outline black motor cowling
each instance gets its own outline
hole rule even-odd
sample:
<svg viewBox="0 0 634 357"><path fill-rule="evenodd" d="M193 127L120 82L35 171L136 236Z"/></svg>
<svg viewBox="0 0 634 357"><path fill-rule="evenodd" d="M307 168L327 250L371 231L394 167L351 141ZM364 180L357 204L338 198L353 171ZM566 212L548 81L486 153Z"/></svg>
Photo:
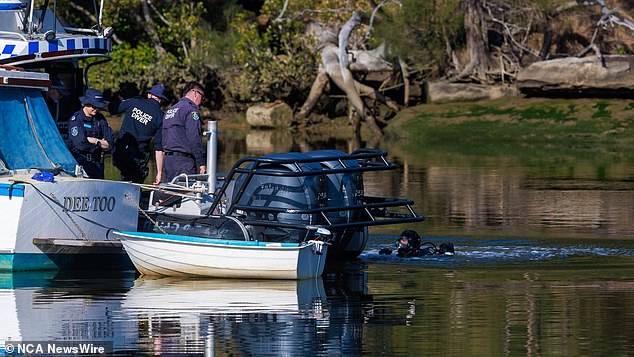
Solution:
<svg viewBox="0 0 634 357"><path fill-rule="evenodd" d="M308 172L321 171L320 163L280 164L275 161L300 160L304 158L304 154L291 152L264 156L260 159L270 159L272 163L262 163L257 166L257 172L245 186L248 175L244 174L237 179L232 197L235 204L248 208L241 209L247 215L246 220L260 221L281 224L268 226L252 226L253 236L265 241L294 242L309 238L307 230L302 229L284 228L283 224L304 226L317 224L317 214L278 212L280 210L306 210L322 207L326 205L325 188L325 177L321 175L297 176L285 176L285 174L301 171ZM254 163L248 168L253 169ZM268 210L262 208L273 208Z"/></svg>
<svg viewBox="0 0 634 357"><path fill-rule="evenodd" d="M357 160L344 160L348 154L334 150L320 150L303 153L291 152L261 156L256 168L254 163L248 167L256 172L245 186L248 175L243 173L233 186L232 201L240 207L250 221L271 222L268 226L251 225L253 236L267 241L295 242L312 238L311 233L304 229L289 228L282 225L332 225L356 222L359 215L358 211L344 209L347 207L359 205L363 196L363 180L360 172L327 173L333 170L359 167ZM333 251L351 251L351 256L356 256L364 249L367 238L367 229L361 228L333 230L333 244L342 244L344 249L333 249ZM278 212L282 210L306 210L322 208L340 208L340 210L328 210L324 212L325 218L319 213L306 213ZM301 173L308 175L295 175Z"/></svg>

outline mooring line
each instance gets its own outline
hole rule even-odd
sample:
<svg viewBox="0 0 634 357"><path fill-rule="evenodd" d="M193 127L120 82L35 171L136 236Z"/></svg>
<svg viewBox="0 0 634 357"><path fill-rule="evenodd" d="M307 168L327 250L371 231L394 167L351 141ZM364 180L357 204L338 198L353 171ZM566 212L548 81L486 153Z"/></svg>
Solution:
<svg viewBox="0 0 634 357"><path fill-rule="evenodd" d="M157 221L153 220L140 206L137 202L135 202L127 193L123 196L134 204L139 211L151 222L153 223L155 227L159 229L162 233L167 235L168 234L163 228L159 226Z"/></svg>

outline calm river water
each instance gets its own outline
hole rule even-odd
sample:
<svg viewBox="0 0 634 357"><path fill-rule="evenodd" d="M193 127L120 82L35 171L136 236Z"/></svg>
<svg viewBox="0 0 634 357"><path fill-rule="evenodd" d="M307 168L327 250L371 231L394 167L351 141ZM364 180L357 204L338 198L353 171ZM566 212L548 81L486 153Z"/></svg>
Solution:
<svg viewBox="0 0 634 357"><path fill-rule="evenodd" d="M608 149L604 157L548 154L546 159L523 160L522 156L454 153L420 147L421 154L409 154L395 144L385 143L383 147L399 165L399 170L365 175L366 194L403 196L416 200L415 210L428 218L422 224L374 229L368 247L357 260L334 267L317 281L263 281L154 279L137 277L134 272L49 272L0 275L0 340L36 341L93 341L109 343L119 355L187 353L193 355L237 356L339 356L372 355L407 356L632 356L634 343L634 165ZM306 148L281 134L254 131L240 136L221 139L221 168L226 169L241 156ZM401 230L413 228L433 242L450 241L457 247L455 257L401 259L377 254L380 247L391 246ZM347 152L349 145L344 140L312 143L312 148L336 148Z"/></svg>

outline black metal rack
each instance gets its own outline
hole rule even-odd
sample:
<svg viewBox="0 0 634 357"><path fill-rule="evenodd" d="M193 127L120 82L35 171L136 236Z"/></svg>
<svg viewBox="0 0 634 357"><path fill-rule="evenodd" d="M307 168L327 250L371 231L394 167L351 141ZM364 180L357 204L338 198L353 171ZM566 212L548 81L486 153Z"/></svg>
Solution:
<svg viewBox="0 0 634 357"><path fill-rule="evenodd" d="M349 154L337 154L312 157L283 159L262 157L258 158L244 158L236 162L229 173L225 177L223 185L214 193L214 200L207 214L207 217L217 210L231 183L237 182L241 174L246 176L239 186L233 189L234 196L225 212L226 215L238 215L238 210L246 213L243 223L247 225L299 229L305 229L306 225L282 223L277 218L280 213L316 215L319 222L315 224L328 229L338 231L358 227L406 223L423 221L424 217L416 214L412 207L413 201L405 199L363 196L358 198L358 204L354 205L333 206L304 209L297 209L265 207L238 204L245 193L249 184L256 175L276 177L305 177L323 175L358 173L374 171L393 170L396 166L386 160L387 153L381 150L371 149L362 149ZM354 213L356 218L353 222L333 223L327 213L343 212ZM337 162L339 167L335 168L322 167L318 170L305 170L302 164L319 163ZM275 170L271 167L279 167L285 165L295 168L295 171ZM407 213L396 213L389 209L402 208ZM274 215L272 220L270 214Z"/></svg>

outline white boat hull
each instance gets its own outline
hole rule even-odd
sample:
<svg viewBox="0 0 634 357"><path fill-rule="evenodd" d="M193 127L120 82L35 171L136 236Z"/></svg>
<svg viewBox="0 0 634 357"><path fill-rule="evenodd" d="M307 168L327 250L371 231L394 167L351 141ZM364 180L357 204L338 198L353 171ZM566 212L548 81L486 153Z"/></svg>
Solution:
<svg viewBox="0 0 634 357"><path fill-rule="evenodd" d="M124 232L113 232L121 241L128 255L139 272L145 275L174 276L186 276L263 279L307 279L318 278L323 272L327 250L327 246L313 241L300 245L285 243L249 242L147 233Z"/></svg>
<svg viewBox="0 0 634 357"><path fill-rule="evenodd" d="M87 266L110 268L116 259L122 268L131 268L130 263L116 238L111 235L112 229L125 230L136 229L138 220L136 203L139 199L140 193L139 188L128 183L112 181L83 179L61 176L57 176L53 183L30 180L31 173L25 177L15 176L0 177L0 215L3 219L3 224L0 230L0 271L33 270L42 270L66 268L81 268ZM11 179L25 182L12 185Z"/></svg>

